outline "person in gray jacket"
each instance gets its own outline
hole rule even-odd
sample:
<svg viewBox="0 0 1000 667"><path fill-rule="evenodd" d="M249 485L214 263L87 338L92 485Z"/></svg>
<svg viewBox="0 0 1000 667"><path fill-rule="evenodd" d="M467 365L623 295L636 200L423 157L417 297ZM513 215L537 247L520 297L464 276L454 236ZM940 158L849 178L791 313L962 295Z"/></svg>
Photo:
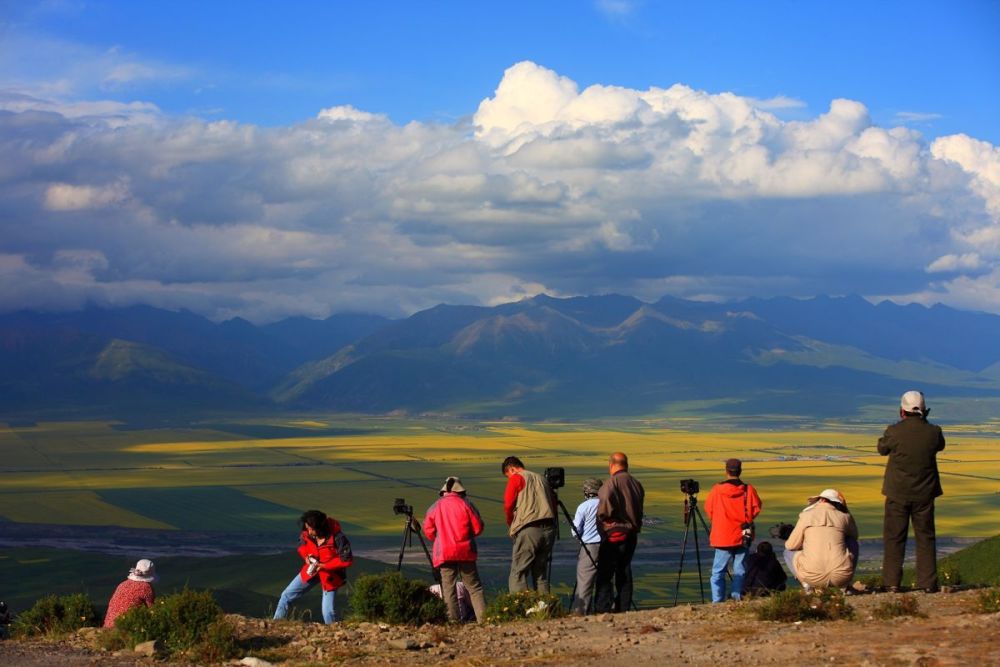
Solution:
<svg viewBox="0 0 1000 667"><path fill-rule="evenodd" d="M912 521L916 547L916 587L928 591L936 591L938 587L936 561L936 537L934 515L935 498L943 494L935 456L945 448L945 441L941 428L926 421L930 411L926 406L924 396L920 391L907 391L901 398L899 414L900 421L888 427L877 443L878 454L888 457L882 489L885 500L883 533L884 549L882 573L884 586L890 591L897 591L901 583L903 561L909 525Z"/></svg>

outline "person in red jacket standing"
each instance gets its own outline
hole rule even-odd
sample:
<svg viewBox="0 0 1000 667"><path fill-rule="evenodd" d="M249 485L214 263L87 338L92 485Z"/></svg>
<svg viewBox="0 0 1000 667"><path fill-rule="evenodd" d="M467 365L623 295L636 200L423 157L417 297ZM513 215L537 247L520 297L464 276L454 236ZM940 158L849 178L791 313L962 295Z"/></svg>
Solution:
<svg viewBox="0 0 1000 667"><path fill-rule="evenodd" d="M292 580L281 595L273 618L277 621L286 617L288 606L319 583L322 591L322 616L325 624L332 624L335 620L334 609L335 591L346 582L346 568L352 564L353 558L350 544L337 521L318 510L308 510L301 517L302 530L298 552L304 562L300 571Z"/></svg>
<svg viewBox="0 0 1000 667"><path fill-rule="evenodd" d="M731 458L726 461L726 479L713 487L706 498L705 509L711 523L710 544L715 550L711 579L712 603L724 602L726 595L726 570L732 561L732 599L740 600L746 571L744 561L752 541L752 523L762 508L762 503L755 489L741 480L742 463L739 459Z"/></svg>
<svg viewBox="0 0 1000 667"><path fill-rule="evenodd" d="M486 606L485 597L476 562L478 554L475 538L483 532L484 524L478 510L466 497L466 490L458 477L448 477L439 492L440 498L428 510L423 523L423 532L432 543L432 565L440 570L442 595L447 607L449 620L453 622L459 621L459 605L456 589L456 582L460 576L471 597L473 609L478 622L483 622Z"/></svg>

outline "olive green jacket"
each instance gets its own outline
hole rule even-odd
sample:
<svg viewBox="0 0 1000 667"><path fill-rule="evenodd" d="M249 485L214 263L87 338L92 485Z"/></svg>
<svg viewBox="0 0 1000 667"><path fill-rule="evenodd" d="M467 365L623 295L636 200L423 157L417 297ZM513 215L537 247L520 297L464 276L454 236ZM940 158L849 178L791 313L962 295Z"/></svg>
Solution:
<svg viewBox="0 0 1000 667"><path fill-rule="evenodd" d="M877 444L878 453L889 458L885 469L882 494L892 500L902 502L927 502L943 494L940 481L935 454L945 448L945 441L941 428L918 416L909 416L887 428Z"/></svg>

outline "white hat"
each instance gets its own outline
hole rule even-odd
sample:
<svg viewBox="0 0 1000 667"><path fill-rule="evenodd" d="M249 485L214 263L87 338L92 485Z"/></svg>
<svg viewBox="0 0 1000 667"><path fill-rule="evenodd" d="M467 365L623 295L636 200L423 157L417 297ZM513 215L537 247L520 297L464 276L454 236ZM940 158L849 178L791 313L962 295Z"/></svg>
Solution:
<svg viewBox="0 0 1000 667"><path fill-rule="evenodd" d="M140 582L155 582L158 578L155 571L155 565L150 559L141 559L136 564L136 566L129 571L128 579Z"/></svg>
<svg viewBox="0 0 1000 667"><path fill-rule="evenodd" d="M912 390L903 394L901 398L900 406L903 411L909 413L918 413L924 416L927 412L923 392Z"/></svg>
<svg viewBox="0 0 1000 667"><path fill-rule="evenodd" d="M819 495L808 498L807 501L810 505L818 502L821 498L833 502L841 504L845 504L846 502L842 494L835 489L830 488L822 491Z"/></svg>

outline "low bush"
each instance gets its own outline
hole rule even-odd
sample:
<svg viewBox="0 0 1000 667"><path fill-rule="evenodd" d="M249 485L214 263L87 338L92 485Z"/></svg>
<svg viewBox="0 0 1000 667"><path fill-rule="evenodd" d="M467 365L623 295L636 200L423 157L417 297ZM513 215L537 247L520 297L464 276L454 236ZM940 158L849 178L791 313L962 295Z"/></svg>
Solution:
<svg viewBox="0 0 1000 667"><path fill-rule="evenodd" d="M208 591L186 590L161 598L150 608L142 606L131 609L116 619L114 636L123 646L132 647L145 641L160 640L168 653L189 651L195 656L211 656L210 660L222 660L236 654L235 628L224 619L222 610Z"/></svg>
<svg viewBox="0 0 1000 667"><path fill-rule="evenodd" d="M994 587L980 591L977 600L977 610L981 613L995 613L1000 612L1000 587Z"/></svg>
<svg viewBox="0 0 1000 667"><path fill-rule="evenodd" d="M49 595L38 600L32 608L15 616L11 628L11 634L16 637L27 637L43 635L55 635L69 633L83 627L95 627L101 623L94 604L83 593L63 596Z"/></svg>
<svg viewBox="0 0 1000 667"><path fill-rule="evenodd" d="M420 625L426 623L444 623L447 619L447 611L443 601L432 593L424 582L406 579L399 571L379 574L362 576L354 583L350 598L353 618L373 622L382 622L400 625Z"/></svg>
<svg viewBox="0 0 1000 667"><path fill-rule="evenodd" d="M513 593L503 593L497 596L487 608L484 616L487 622L499 623L520 620L535 620L563 617L567 614L558 596L551 594L542 594L532 590Z"/></svg>
<svg viewBox="0 0 1000 667"><path fill-rule="evenodd" d="M846 620L853 619L855 615L853 607L847 603L843 592L836 587L807 592L797 589L778 592L754 608L754 612L760 620L779 621L797 621L814 620L818 621L831 620Z"/></svg>
<svg viewBox="0 0 1000 667"><path fill-rule="evenodd" d="M947 562L938 567L938 581L940 586L945 587L952 587L957 586L963 583L961 571L957 565L953 563Z"/></svg>
<svg viewBox="0 0 1000 667"><path fill-rule="evenodd" d="M885 620L905 616L926 618L926 614L920 611L919 603L917 598L911 595L903 595L894 599L883 602L874 608L872 613L874 618Z"/></svg>

